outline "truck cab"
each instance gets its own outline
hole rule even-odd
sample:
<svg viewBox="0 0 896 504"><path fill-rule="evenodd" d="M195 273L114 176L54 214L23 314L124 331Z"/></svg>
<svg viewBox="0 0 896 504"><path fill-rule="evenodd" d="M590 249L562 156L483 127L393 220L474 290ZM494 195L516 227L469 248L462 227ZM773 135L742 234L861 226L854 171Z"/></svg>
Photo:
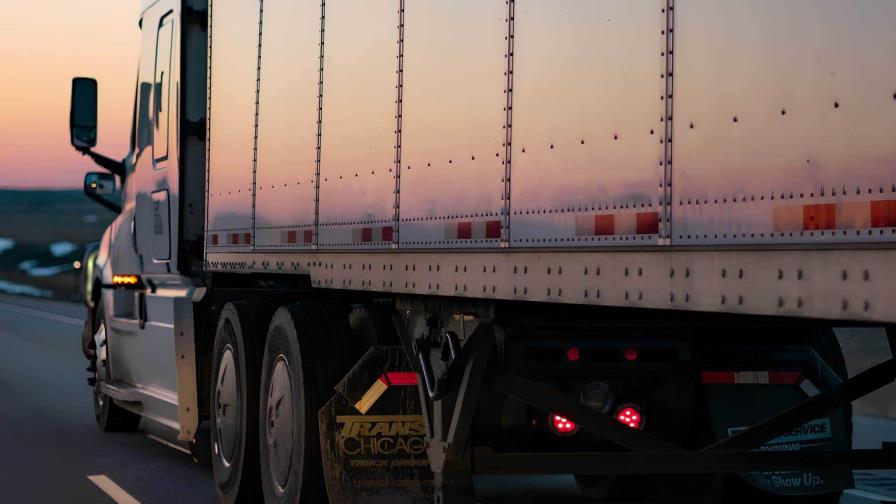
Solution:
<svg viewBox="0 0 896 504"><path fill-rule="evenodd" d="M97 83L91 79L74 79L72 101L72 145L107 171L90 173L85 177L86 194L120 212L104 234L89 268L88 312L83 345L85 354L96 362L96 398L98 421L119 409L117 417L134 418L137 413L177 431L182 440L193 439L197 421L194 365L178 368L192 351L178 343L192 338L192 301L202 291L190 274L198 270L202 252L206 64L206 3L197 1L159 0L142 2L140 17L141 43L138 74L134 95L130 148L119 162L91 150L96 144ZM120 205L110 202L111 187L120 194ZM186 395L192 405L178 406Z"/></svg>

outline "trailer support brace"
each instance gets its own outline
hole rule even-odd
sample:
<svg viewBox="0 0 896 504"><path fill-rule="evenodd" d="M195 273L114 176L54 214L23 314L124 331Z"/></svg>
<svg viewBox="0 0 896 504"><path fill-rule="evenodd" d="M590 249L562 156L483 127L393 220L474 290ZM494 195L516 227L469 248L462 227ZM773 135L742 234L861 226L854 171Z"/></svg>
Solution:
<svg viewBox="0 0 896 504"><path fill-rule="evenodd" d="M472 484L471 452L469 445L469 430L485 377L487 367L499 328L491 324L485 324L478 327L468 339L461 349L452 351L451 364L438 379L447 381L444 392L434 397L422 382L418 384L428 443L427 450L431 468L434 474L434 492L435 502L445 504L470 501L473 497ZM422 359L417 358L420 354L415 347L413 339L400 315L395 315L394 322L406 354L417 372L423 377Z"/></svg>

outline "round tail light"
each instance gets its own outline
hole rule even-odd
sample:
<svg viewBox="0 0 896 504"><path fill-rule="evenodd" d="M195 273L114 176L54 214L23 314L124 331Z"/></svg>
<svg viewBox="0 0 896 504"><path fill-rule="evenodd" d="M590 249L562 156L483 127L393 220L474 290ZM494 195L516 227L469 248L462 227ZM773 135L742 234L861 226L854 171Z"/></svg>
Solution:
<svg viewBox="0 0 896 504"><path fill-rule="evenodd" d="M548 424L550 429L554 434L563 437L572 436L578 432L579 426L567 418L561 415L553 413L549 413Z"/></svg>
<svg viewBox="0 0 896 504"><path fill-rule="evenodd" d="M638 406L633 404L626 404L619 407L614 414L614 418L621 423L633 429L637 429L639 430L643 428L644 422L643 416Z"/></svg>

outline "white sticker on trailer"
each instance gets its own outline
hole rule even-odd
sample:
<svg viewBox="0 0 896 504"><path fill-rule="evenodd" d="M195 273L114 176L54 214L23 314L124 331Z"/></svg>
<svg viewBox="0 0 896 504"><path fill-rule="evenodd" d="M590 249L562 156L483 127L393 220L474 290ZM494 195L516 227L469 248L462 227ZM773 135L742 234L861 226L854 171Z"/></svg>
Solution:
<svg viewBox="0 0 896 504"><path fill-rule="evenodd" d="M829 418L823 418L814 420L794 429L788 433L778 437L763 445L759 450L774 450L779 449L790 450L798 450L802 447L814 445L825 444L831 440L832 436L830 422ZM747 427L735 427L727 429L730 437L747 429Z"/></svg>

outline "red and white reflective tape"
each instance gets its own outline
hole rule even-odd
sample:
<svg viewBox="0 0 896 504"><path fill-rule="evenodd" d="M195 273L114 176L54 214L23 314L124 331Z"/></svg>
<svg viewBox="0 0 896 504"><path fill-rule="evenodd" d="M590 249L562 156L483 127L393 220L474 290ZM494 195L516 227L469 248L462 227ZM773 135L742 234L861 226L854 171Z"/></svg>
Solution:
<svg viewBox="0 0 896 504"><path fill-rule="evenodd" d="M418 382L417 374L413 372L387 372L379 377L364 394L359 401L354 404L355 408L362 414L366 414L386 391L391 386L416 386Z"/></svg>
<svg viewBox="0 0 896 504"><path fill-rule="evenodd" d="M307 229L305 230L283 230L280 234L280 239L282 244L296 244L300 243L305 244L309 244L313 243L313 229Z"/></svg>
<svg viewBox="0 0 896 504"><path fill-rule="evenodd" d="M851 229L885 228L896 227L896 200L876 200L853 202L817 204L788 205L778 206L773 209L773 224L775 232Z"/></svg>
<svg viewBox="0 0 896 504"><path fill-rule="evenodd" d="M793 371L704 371L702 374L702 380L704 384L786 384L796 385L802 382L802 373Z"/></svg>
<svg viewBox="0 0 896 504"><path fill-rule="evenodd" d="M500 220L489 220L487 221L463 221L449 222L445 223L444 236L446 240L462 240L501 239L502 223Z"/></svg>
<svg viewBox="0 0 896 504"><path fill-rule="evenodd" d="M384 242L392 242L394 238L394 230L393 226L379 226L377 227L372 227L356 228L352 230L352 242L357 243Z"/></svg>
<svg viewBox="0 0 896 504"><path fill-rule="evenodd" d="M659 212L629 212L610 214L595 214L577 215L575 219L575 230L576 236L603 236L659 234Z"/></svg>
<svg viewBox="0 0 896 504"><path fill-rule="evenodd" d="M252 245L252 232L229 232L227 233L210 233L208 237L210 245L215 246L221 245L225 246Z"/></svg>
<svg viewBox="0 0 896 504"><path fill-rule="evenodd" d="M414 386L418 384L418 375L414 372L387 372L378 379L389 385L396 386Z"/></svg>

